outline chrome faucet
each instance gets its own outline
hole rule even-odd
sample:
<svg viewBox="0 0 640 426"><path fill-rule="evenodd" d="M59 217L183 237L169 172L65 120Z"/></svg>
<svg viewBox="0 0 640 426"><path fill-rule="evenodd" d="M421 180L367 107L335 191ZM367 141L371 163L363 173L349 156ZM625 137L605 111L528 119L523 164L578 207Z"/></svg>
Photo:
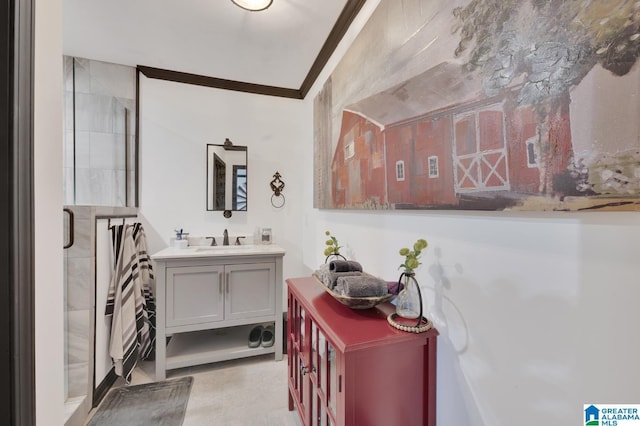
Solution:
<svg viewBox="0 0 640 426"><path fill-rule="evenodd" d="M229 240L228 233L227 229L225 229L223 235L223 244L224 246L228 246L229 244Z"/></svg>

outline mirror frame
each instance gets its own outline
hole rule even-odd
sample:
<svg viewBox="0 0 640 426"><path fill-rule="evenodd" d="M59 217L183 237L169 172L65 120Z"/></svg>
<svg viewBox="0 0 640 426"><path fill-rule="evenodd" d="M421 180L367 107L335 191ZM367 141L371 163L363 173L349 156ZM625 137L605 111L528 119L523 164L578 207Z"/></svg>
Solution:
<svg viewBox="0 0 640 426"><path fill-rule="evenodd" d="M223 144L207 144L206 203L206 211L223 211L226 218L231 217L232 211L248 211L248 147L235 145L227 138ZM215 189L216 164L222 164L225 176L224 181L225 188L224 205L223 209L219 205L220 199L216 196ZM241 170L244 170L245 187L244 208L238 209L238 185L237 181ZM229 164L224 157L224 153L232 151L235 152L243 151L245 155L245 159L244 163ZM226 190L229 186L228 180L231 184L230 190Z"/></svg>

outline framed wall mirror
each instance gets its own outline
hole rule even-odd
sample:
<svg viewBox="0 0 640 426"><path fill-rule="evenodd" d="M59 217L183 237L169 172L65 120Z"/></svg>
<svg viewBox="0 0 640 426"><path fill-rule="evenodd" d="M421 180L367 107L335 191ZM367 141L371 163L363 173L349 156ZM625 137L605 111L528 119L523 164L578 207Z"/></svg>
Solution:
<svg viewBox="0 0 640 426"><path fill-rule="evenodd" d="M207 144L207 211L225 211L225 217L231 217L231 211L247 211L247 147L234 145L228 138L223 145Z"/></svg>

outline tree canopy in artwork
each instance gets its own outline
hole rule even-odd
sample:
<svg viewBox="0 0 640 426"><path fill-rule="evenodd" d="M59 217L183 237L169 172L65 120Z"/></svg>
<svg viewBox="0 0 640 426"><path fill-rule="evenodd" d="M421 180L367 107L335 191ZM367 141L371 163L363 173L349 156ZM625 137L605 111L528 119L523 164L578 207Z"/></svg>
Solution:
<svg viewBox="0 0 640 426"><path fill-rule="evenodd" d="M453 13L457 20L457 25L453 30L460 33L461 39L455 52L457 58L468 52L467 70L472 71L482 71L485 94L490 96L523 79L517 102L524 104L540 104L550 97L564 93L580 82L596 63L618 76L627 74L640 56L640 2L623 0L596 1L592 0L472 0L467 6L454 9Z"/></svg>

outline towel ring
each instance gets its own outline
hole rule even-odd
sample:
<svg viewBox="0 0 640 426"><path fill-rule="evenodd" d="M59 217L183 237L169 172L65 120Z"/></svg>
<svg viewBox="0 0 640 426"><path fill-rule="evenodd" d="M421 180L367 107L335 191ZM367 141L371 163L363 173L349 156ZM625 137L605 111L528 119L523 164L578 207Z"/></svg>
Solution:
<svg viewBox="0 0 640 426"><path fill-rule="evenodd" d="M282 192L285 186L285 182L281 180L281 175L277 172L273 175L274 179L270 182L270 186L274 194L271 197L271 204L276 208L282 208L285 204L285 198ZM277 199L282 198L281 202Z"/></svg>
<svg viewBox="0 0 640 426"><path fill-rule="evenodd" d="M272 194L271 198L271 202L272 206L276 208L280 208L284 206L285 204L285 198L283 194L281 194L278 196L277 196L274 194ZM281 199L281 203L277 201L277 200Z"/></svg>

